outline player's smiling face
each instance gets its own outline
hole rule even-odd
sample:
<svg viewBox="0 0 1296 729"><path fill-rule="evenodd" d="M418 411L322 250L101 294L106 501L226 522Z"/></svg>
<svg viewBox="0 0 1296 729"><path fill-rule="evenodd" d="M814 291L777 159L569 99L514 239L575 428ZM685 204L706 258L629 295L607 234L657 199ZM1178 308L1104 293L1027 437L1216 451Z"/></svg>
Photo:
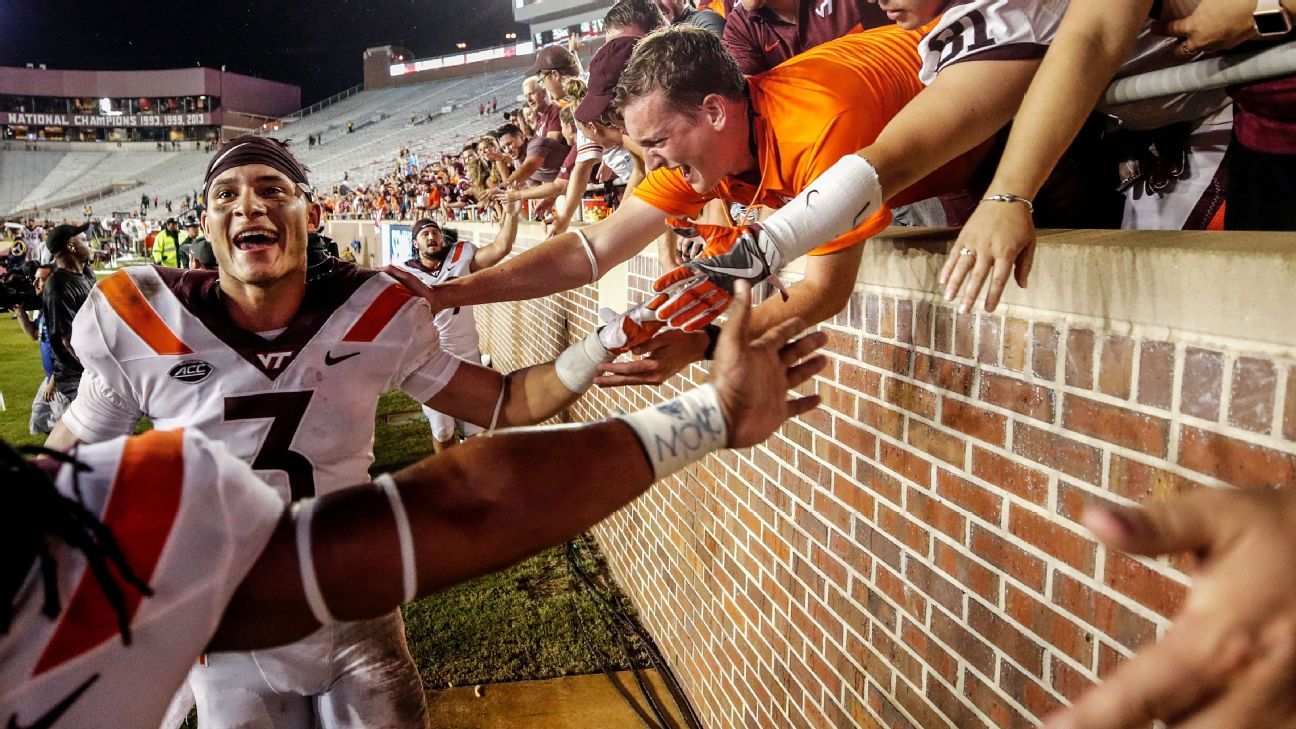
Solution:
<svg viewBox="0 0 1296 729"><path fill-rule="evenodd" d="M727 133L723 110L717 107L719 96L709 96L695 114L687 114L671 106L662 92L655 91L650 94L627 101L622 109L627 134L642 148L644 162L649 170L665 167L679 170L693 190L701 194L709 193L726 175L740 170L729 170L733 144L746 145L746 135Z"/></svg>
<svg viewBox="0 0 1296 729"><path fill-rule="evenodd" d="M207 191L208 208L202 219L202 227L211 244L219 265L222 278L229 276L233 281L256 287L268 287L292 275L300 275L306 268L306 244L309 231L318 226L320 211L287 176L270 166L255 164L232 168L220 174Z"/></svg>
<svg viewBox="0 0 1296 729"><path fill-rule="evenodd" d="M446 250L442 231L433 226L427 226L421 230L416 238L416 243L420 257L423 261L431 263L438 261L438 257Z"/></svg>
<svg viewBox="0 0 1296 729"><path fill-rule="evenodd" d="M934 20L950 4L950 0L869 0L878 4L880 8L886 13L889 19L906 29L913 30Z"/></svg>

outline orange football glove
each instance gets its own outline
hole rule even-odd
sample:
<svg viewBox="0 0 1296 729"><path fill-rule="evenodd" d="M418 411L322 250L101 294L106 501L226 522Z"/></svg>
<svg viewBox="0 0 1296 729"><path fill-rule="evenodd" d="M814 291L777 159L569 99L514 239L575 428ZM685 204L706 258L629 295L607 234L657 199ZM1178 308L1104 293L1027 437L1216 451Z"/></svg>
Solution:
<svg viewBox="0 0 1296 729"><path fill-rule="evenodd" d="M652 288L660 294L648 303L658 317L676 328L686 331L699 331L722 313L731 299L734 281L741 279L755 284L772 277L783 264L782 256L772 246L762 245L759 225L734 227L699 224L673 217L666 222L683 237L702 237L707 243L696 258L658 278Z"/></svg>
<svg viewBox="0 0 1296 729"><path fill-rule="evenodd" d="M648 341L665 326L665 322L658 320L654 311L643 304L639 304L621 314L617 314L610 308L602 308L598 314L603 322L598 334L600 343L611 353L620 354Z"/></svg>

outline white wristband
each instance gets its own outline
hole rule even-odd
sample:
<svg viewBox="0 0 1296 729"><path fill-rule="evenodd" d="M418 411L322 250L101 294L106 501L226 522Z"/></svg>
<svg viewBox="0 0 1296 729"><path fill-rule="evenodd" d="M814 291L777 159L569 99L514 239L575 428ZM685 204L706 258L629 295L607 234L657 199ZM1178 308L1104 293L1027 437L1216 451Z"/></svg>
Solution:
<svg viewBox="0 0 1296 729"><path fill-rule="evenodd" d="M717 450L725 448L727 443L727 429L715 387L709 383L684 393L677 398L637 412L618 416L634 430L653 468L655 479L661 479Z"/></svg>
<svg viewBox="0 0 1296 729"><path fill-rule="evenodd" d="M305 499L294 503L290 508L295 524L295 539L298 555L300 576L305 597L312 614L321 625L328 625L336 622L336 618L332 615L322 595L314 565L311 538L311 527L316 500L312 499Z"/></svg>
<svg viewBox="0 0 1296 729"><path fill-rule="evenodd" d="M402 562L403 588L403 601L408 603L417 597L417 571L412 531L400 492L392 477L388 472L377 476L373 481L386 495L393 514Z"/></svg>
<svg viewBox="0 0 1296 729"><path fill-rule="evenodd" d="M601 370L600 366L615 359L617 355L610 352L599 342L598 327L583 339L562 352L554 363L556 374L566 387L574 393L584 393L591 387L593 378L597 376Z"/></svg>
<svg viewBox="0 0 1296 729"><path fill-rule="evenodd" d="M589 240L583 229L579 228L573 231L580 241L589 261L591 269L591 277L589 283L593 283L599 280L599 272L597 260Z"/></svg>
<svg viewBox="0 0 1296 729"><path fill-rule="evenodd" d="M793 260L853 230L883 207L884 198L876 170L869 161L855 154L849 154L839 160L792 200L759 223L763 234L782 256L779 265Z"/></svg>

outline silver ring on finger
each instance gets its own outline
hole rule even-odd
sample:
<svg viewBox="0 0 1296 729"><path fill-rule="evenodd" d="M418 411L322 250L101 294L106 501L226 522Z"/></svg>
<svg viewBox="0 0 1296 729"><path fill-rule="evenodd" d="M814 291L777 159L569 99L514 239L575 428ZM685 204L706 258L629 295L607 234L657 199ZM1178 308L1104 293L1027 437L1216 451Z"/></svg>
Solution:
<svg viewBox="0 0 1296 729"><path fill-rule="evenodd" d="M958 255L963 256L976 256L977 254L975 250L970 248L963 248Z"/></svg>

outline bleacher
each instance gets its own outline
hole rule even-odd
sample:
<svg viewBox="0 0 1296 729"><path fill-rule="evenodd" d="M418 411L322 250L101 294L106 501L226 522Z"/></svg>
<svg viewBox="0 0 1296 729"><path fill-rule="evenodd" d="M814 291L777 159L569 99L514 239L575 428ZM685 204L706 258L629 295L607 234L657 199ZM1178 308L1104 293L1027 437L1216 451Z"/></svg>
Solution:
<svg viewBox="0 0 1296 729"><path fill-rule="evenodd" d="M408 146L427 162L442 151L456 151L461 144L500 125L499 114L479 115L479 104L498 98L501 110L515 107L523 71L512 69L480 75L392 89L364 91L314 113L287 123L271 136L291 142L295 154L310 170L316 189L327 190L347 176L352 183L371 180L393 169L397 149ZM209 154L196 151L106 150L102 152L0 151L0 216L34 208L44 210L61 204L67 207L53 216L79 217L82 202L67 203L77 197L107 190L116 183L137 183L129 187L88 201L98 214L135 210L142 194L176 202L198 189ZM323 144L310 148L308 137L322 134ZM354 133L346 133L347 123L353 124Z"/></svg>

